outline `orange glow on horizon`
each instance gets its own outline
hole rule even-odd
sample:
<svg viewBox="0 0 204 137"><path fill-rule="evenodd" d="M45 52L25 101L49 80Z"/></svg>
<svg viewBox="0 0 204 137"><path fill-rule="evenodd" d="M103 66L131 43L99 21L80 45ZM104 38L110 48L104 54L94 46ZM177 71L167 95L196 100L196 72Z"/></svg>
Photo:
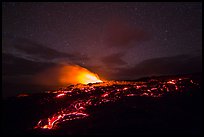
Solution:
<svg viewBox="0 0 204 137"><path fill-rule="evenodd" d="M91 72L85 68L75 65L71 65L73 66L64 66L61 70L60 79L60 83L65 84L71 83L74 84L79 83L84 84L93 83L102 82L104 81L100 80L99 76L96 74Z"/></svg>

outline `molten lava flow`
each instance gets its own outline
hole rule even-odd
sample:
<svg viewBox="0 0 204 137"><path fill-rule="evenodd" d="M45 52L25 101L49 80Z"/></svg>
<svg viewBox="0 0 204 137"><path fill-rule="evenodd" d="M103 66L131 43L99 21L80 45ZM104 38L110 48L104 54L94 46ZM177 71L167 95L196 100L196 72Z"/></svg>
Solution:
<svg viewBox="0 0 204 137"><path fill-rule="evenodd" d="M60 95L59 93L56 97L58 98L66 95L67 94L62 93Z"/></svg>
<svg viewBox="0 0 204 137"><path fill-rule="evenodd" d="M52 98L57 100L51 102L55 102L54 106L51 110L55 108L55 112L51 116L49 112L46 118L40 120L34 128L49 129L47 130L53 129L57 129L58 125L60 128L60 123L66 122L68 123L74 120L80 120L86 118L92 117L94 111L90 111L95 109L95 106L98 110L98 106L105 107L103 104L109 103L113 103L122 100L125 96L125 99L134 97L135 96L141 96L159 98L163 96L172 95L176 92L185 92L192 91L192 87L197 86L195 87L199 88L199 83L195 83L190 79L182 81L177 79L172 79L174 80L160 81L154 83L150 80L146 82L137 82L111 81L107 83L106 82L88 85L79 84L75 85L70 89L59 90L59 94ZM80 80L81 76L86 79L86 76L83 76L84 72L90 72L83 68L77 69L74 67L71 72L74 74L79 74L76 80ZM42 102L46 101L43 96ZM55 91L51 93L58 93L58 91ZM65 96L64 100L60 101ZM62 103L65 104L66 105L62 105ZM83 70L79 72L79 70ZM49 96L49 100L51 99ZM81 97L78 96L81 95ZM89 76L88 79L89 81Z"/></svg>
<svg viewBox="0 0 204 137"><path fill-rule="evenodd" d="M95 74L84 68L76 65L71 65L73 66L65 66L61 69L60 82L64 84L73 83L73 84L80 83L84 84L93 83L102 82L99 78L97 74Z"/></svg>
<svg viewBox="0 0 204 137"><path fill-rule="evenodd" d="M20 94L16 97L23 97L30 96L28 94Z"/></svg>

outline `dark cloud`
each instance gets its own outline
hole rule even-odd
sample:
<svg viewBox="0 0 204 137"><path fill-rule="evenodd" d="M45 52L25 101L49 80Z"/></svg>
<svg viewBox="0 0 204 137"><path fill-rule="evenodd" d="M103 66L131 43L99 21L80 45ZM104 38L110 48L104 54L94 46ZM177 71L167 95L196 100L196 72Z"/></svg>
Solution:
<svg viewBox="0 0 204 137"><path fill-rule="evenodd" d="M35 79L37 74L41 73L41 72L50 68L60 66L59 64L50 62L38 62L14 56L14 55L6 53L2 53L2 89L7 92L4 92L3 97L5 97L17 94L22 92L33 93L51 89L55 89L59 88L59 85L54 84L52 85L40 85Z"/></svg>
<svg viewBox="0 0 204 137"><path fill-rule="evenodd" d="M108 44L106 45L113 47L117 47L124 48L134 46L132 43L134 42L135 43L146 41L150 39L149 34L145 31L142 29L138 27L134 27L123 20L118 18L110 21L105 27L106 40Z"/></svg>
<svg viewBox="0 0 204 137"><path fill-rule="evenodd" d="M38 85L40 84L36 81L35 80L36 75L47 69L54 67L60 66L60 65L55 63L49 62L39 62L23 59L25 58L20 58L10 54L3 53L2 56L2 72L3 88L6 92L7 91L12 93L19 92L22 90L28 90L35 91L43 88L44 89L52 87L57 85L48 85L50 86L44 85ZM5 96L9 95L11 93L5 93Z"/></svg>
<svg viewBox="0 0 204 137"><path fill-rule="evenodd" d="M202 72L202 58L201 56L183 55L177 55L179 56L168 57L164 57L152 59L145 60L131 68L119 68L116 70L114 71L117 73L113 73L112 72L111 77L120 79L135 79L141 77L155 75L161 75L178 74L193 73L198 72ZM118 77L121 76L120 78Z"/></svg>
<svg viewBox="0 0 204 137"><path fill-rule="evenodd" d="M43 62L37 62L29 60L23 59L25 58L20 58L13 55L12 54L2 53L2 88L5 92L3 93L3 97L7 97L8 96L17 94L22 92L26 92L29 93L38 91L38 92L46 89L47 91L52 86L54 85L50 85L50 87L42 86L37 85L35 81L34 80L35 75L43 70L45 70L56 65L55 63Z"/></svg>
<svg viewBox="0 0 204 137"><path fill-rule="evenodd" d="M57 63L59 63L62 61L69 63L77 63L81 61L82 60L88 60L89 58L79 53L75 54L76 53L69 53L61 52L43 45L28 39L24 38L15 38L13 41L13 42L8 43L9 39L8 37L4 42L3 51L10 54L20 54L21 57L25 57L27 60L32 59L40 61L45 60L49 61L56 60L60 61ZM16 52L11 52L11 51L15 51Z"/></svg>
<svg viewBox="0 0 204 137"><path fill-rule="evenodd" d="M126 64L128 64L123 60L122 59L123 55L124 57L124 53L115 53L104 57L101 59L102 63L106 66L112 67L117 66L122 66Z"/></svg>
<svg viewBox="0 0 204 137"><path fill-rule="evenodd" d="M17 57L11 54L6 53L2 53L2 74L5 75L21 75L34 74L43 70L44 69L48 68L54 65L57 65L54 63L43 62L38 62L32 61Z"/></svg>
<svg viewBox="0 0 204 137"><path fill-rule="evenodd" d="M21 51L26 53L27 54L37 56L45 59L49 59L65 57L72 58L70 59L74 58L74 56L69 54L60 52L50 48L44 46L35 42L31 41L27 39L23 39L21 38L20 40L19 38L14 46L16 48Z"/></svg>

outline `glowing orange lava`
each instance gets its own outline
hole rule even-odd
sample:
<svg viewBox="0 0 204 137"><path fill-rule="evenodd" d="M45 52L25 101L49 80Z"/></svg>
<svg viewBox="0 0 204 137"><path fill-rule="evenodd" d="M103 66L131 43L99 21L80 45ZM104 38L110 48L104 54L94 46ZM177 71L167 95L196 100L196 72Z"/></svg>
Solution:
<svg viewBox="0 0 204 137"><path fill-rule="evenodd" d="M20 94L16 97L23 97L30 96L28 94Z"/></svg>
<svg viewBox="0 0 204 137"><path fill-rule="evenodd" d="M66 95L67 94L62 93L60 95L59 93L56 97L58 98Z"/></svg>

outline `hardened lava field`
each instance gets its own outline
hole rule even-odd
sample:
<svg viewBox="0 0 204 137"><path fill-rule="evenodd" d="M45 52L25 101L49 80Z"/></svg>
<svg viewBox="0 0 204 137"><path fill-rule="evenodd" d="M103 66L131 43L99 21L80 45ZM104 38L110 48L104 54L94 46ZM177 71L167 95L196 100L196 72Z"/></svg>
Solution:
<svg viewBox="0 0 204 137"><path fill-rule="evenodd" d="M151 78L135 81L113 81L89 84L81 84L71 85L56 91L47 91L44 93L35 94L31 95L27 94L23 94L5 101L4 110L5 118L4 123L5 133L10 131L14 134L52 134L56 135L89 134L164 134L169 133L174 134L178 133L189 134L199 134L201 131L201 123L199 118L201 117L201 87L200 78L193 76L174 76L170 77L159 77Z"/></svg>

